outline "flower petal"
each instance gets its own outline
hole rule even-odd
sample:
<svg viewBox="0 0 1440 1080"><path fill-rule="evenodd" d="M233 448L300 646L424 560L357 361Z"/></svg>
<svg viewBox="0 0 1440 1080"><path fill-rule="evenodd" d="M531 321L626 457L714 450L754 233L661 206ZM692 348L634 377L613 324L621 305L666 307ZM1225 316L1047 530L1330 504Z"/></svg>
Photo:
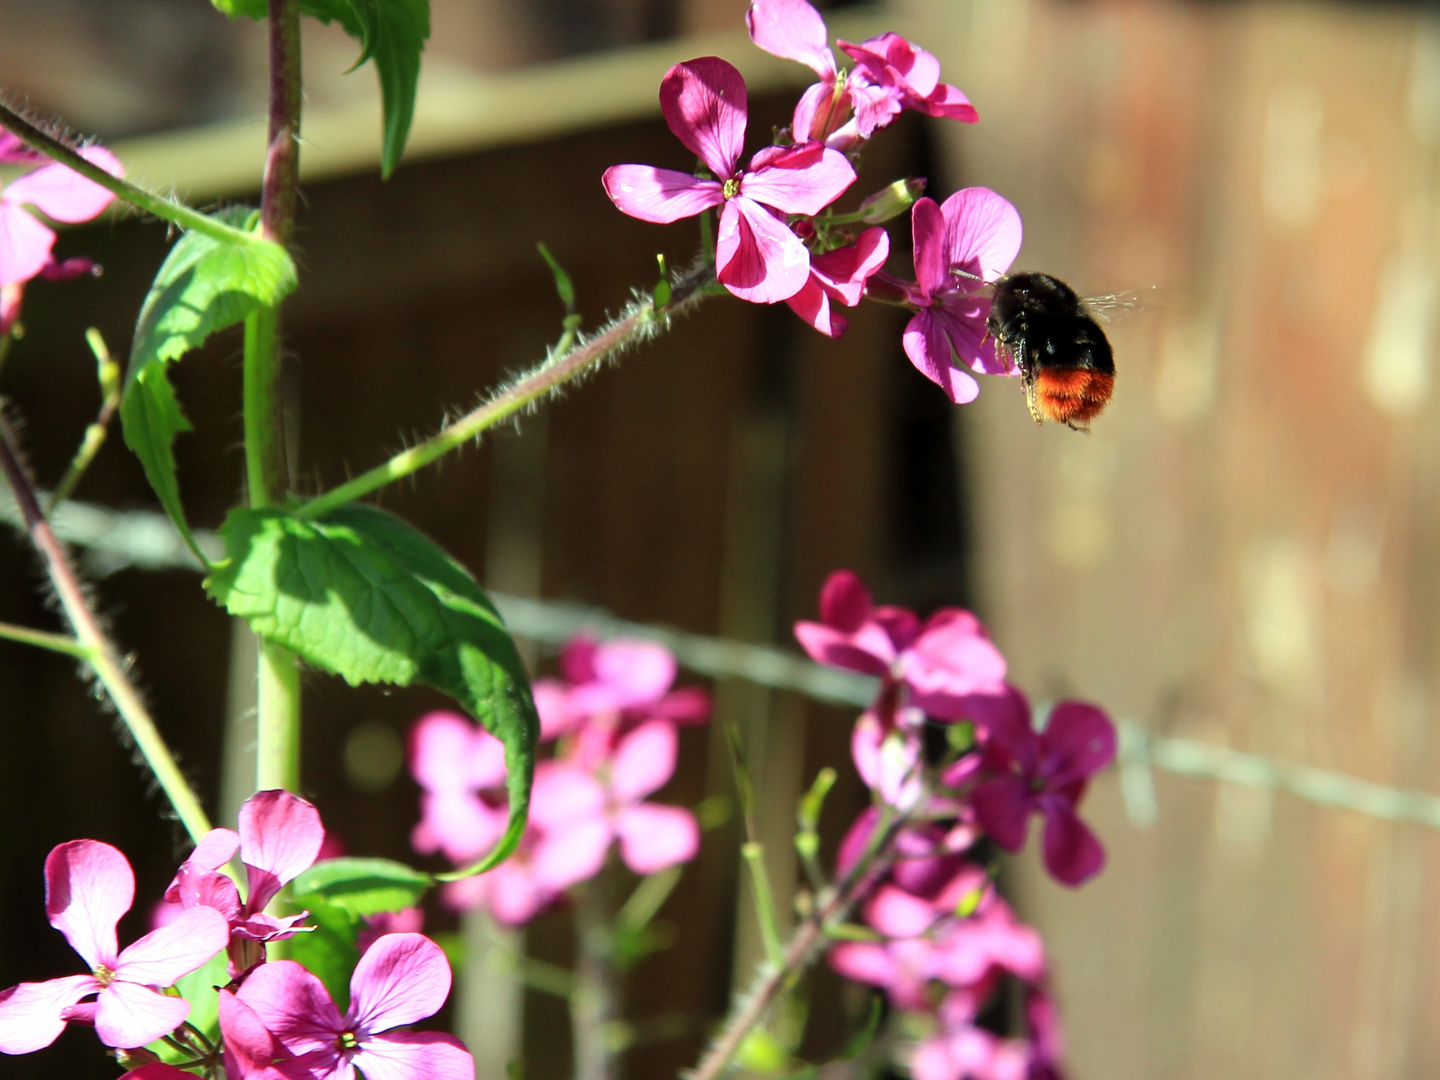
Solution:
<svg viewBox="0 0 1440 1080"><path fill-rule="evenodd" d="M473 1058L460 1041L452 1035L436 1032L393 1032L364 1040L353 1060L368 1080L473 1080L475 1073Z"/></svg>
<svg viewBox="0 0 1440 1080"><path fill-rule="evenodd" d="M863 231L854 243L827 253L810 257L812 275L820 280L830 294L848 306L858 306L863 294L865 282L883 266L889 255L888 235L884 229L877 226Z"/></svg>
<svg viewBox="0 0 1440 1080"><path fill-rule="evenodd" d="M866 627L861 633L847 634L826 625L802 620L795 623L793 630L802 647L815 662L871 675L884 675L889 669L893 654L889 639L878 627Z"/></svg>
<svg viewBox="0 0 1440 1080"><path fill-rule="evenodd" d="M465 863L472 861L495 844L504 833L508 815L505 807L494 807L469 792L427 793L421 795L422 820L412 832L412 844L419 853L428 854L440 850L454 863Z"/></svg>
<svg viewBox="0 0 1440 1080"><path fill-rule="evenodd" d="M937 914L933 906L928 902L892 885L883 885L875 894L865 907L865 921L872 927L888 937L895 938L919 937L935 922Z"/></svg>
<svg viewBox="0 0 1440 1080"><path fill-rule="evenodd" d="M874 942L843 942L831 948L828 957L829 963L833 970L847 978L879 987L889 986L898 976L895 963L888 950L884 945Z"/></svg>
<svg viewBox="0 0 1440 1080"><path fill-rule="evenodd" d="M994 337L989 335L987 322L992 306L990 297L975 293L951 293L943 297L940 303L929 310L945 333L961 362L973 370L988 374L1013 376L1019 374L1019 366L997 354Z"/></svg>
<svg viewBox="0 0 1440 1080"><path fill-rule="evenodd" d="M15 1055L33 1052L51 1044L67 1026L61 1010L73 1005L83 997L100 989L100 983L92 975L78 975L37 983L22 983L0 993L0 1053Z"/></svg>
<svg viewBox="0 0 1440 1080"><path fill-rule="evenodd" d="M251 972L236 995L258 1015L262 1024L290 1051L298 1055L313 1051L327 1051L333 1055L337 1035L345 1029L344 1020L319 979L295 961L281 960L261 964Z"/></svg>
<svg viewBox="0 0 1440 1080"><path fill-rule="evenodd" d="M664 786L674 773L678 751L678 738L675 726L661 719L644 723L622 738L616 749L610 773L610 786L613 798L620 803L634 803Z"/></svg>
<svg viewBox="0 0 1440 1080"><path fill-rule="evenodd" d="M451 986L450 967L440 946L417 932L384 935L362 956L351 979L351 1014L357 1025L373 1031L383 1031L431 1016L443 1006Z"/></svg>
<svg viewBox="0 0 1440 1080"><path fill-rule="evenodd" d="M823 19L817 10L805 0L754 0L745 17L752 41L763 50L777 56L805 64L824 80L834 83L837 73L835 58L827 45L828 33Z"/></svg>
<svg viewBox="0 0 1440 1080"><path fill-rule="evenodd" d="M945 238L946 220L939 206L933 199L922 197L915 202L911 216L914 266L917 282L926 296L934 296L950 286L946 264Z"/></svg>
<svg viewBox="0 0 1440 1080"><path fill-rule="evenodd" d="M1008 684L1002 693L975 696L971 702L969 718L986 734L986 753L993 755L997 750L1007 759L1017 765L1027 778L1034 777L1041 766L1041 742L1032 725L1029 703L1021 691Z"/></svg>
<svg viewBox="0 0 1440 1080"><path fill-rule="evenodd" d="M4 189L4 200L16 205L28 203L55 221L73 223L88 221L100 214L116 198L111 192L67 167L59 164L50 164L19 178ZM115 176L123 176L124 170L118 158L104 147L90 146L79 151L83 157Z"/></svg>
<svg viewBox="0 0 1440 1080"><path fill-rule="evenodd" d="M410 727L408 753L410 770L418 784L429 792L462 790L470 786L469 766L471 735L477 728L473 722L453 712L437 711L423 715Z"/></svg>
<svg viewBox="0 0 1440 1080"><path fill-rule="evenodd" d="M246 904L247 911L261 911L280 888L314 863L324 842L325 832L318 811L312 804L284 790L259 791L244 802L238 816L242 860L247 867L250 889Z"/></svg>
<svg viewBox="0 0 1440 1080"><path fill-rule="evenodd" d="M168 996L147 987L127 982L117 981L104 989L98 997L94 1023L97 1036L104 1045L122 1049L130 1049L146 1045L171 1032L183 1022L189 1014L191 1006L184 998Z"/></svg>
<svg viewBox="0 0 1440 1080"><path fill-rule="evenodd" d="M971 802L981 827L1000 847L1012 852L1020 851L1025 844L1030 809L1026 786L1019 777L1007 776L982 782L971 795Z"/></svg>
<svg viewBox="0 0 1440 1080"><path fill-rule="evenodd" d="M1116 752L1116 734L1113 724L1101 709L1083 702L1063 701L1051 711L1047 725L1040 738L1044 749L1045 761L1042 767L1049 787L1060 788L1085 780L1107 767L1114 760Z"/></svg>
<svg viewBox="0 0 1440 1080"><path fill-rule="evenodd" d="M255 1071L270 1066L275 1059L288 1054L252 1008L226 989L219 991L218 1013L227 1059L227 1072L238 1078L247 1077Z"/></svg>
<svg viewBox="0 0 1440 1080"><path fill-rule="evenodd" d="M620 842L621 856L627 866L637 874L648 875L693 859L699 848L700 833L695 815L685 808L649 803L642 803L625 808L617 817L616 828Z"/></svg>
<svg viewBox="0 0 1440 1080"><path fill-rule="evenodd" d="M205 871L216 871L230 861L239 849L241 841L238 833L224 828L211 829L191 853L186 862Z"/></svg>
<svg viewBox="0 0 1440 1080"><path fill-rule="evenodd" d="M738 196L727 201L722 213L717 242L718 279L735 297L757 303L775 303L794 295L804 286L809 277L809 254L803 243L787 226L750 198Z"/></svg>
<svg viewBox="0 0 1440 1080"><path fill-rule="evenodd" d="M799 292L784 301L805 322L824 335L838 340L848 328L848 320L837 313L832 312L829 294L819 283L813 271L806 283ZM812 268L814 259L812 255Z"/></svg>
<svg viewBox="0 0 1440 1080"><path fill-rule="evenodd" d="M34 277L48 262L56 234L19 206L0 201L0 288L22 283Z"/></svg>
<svg viewBox="0 0 1440 1080"><path fill-rule="evenodd" d="M59 845L50 852L45 865L47 915L52 926L61 931L91 969L101 966L113 967L117 953L116 922L132 906L134 891L134 874L124 855L111 845L91 840L78 840Z"/></svg>
<svg viewBox="0 0 1440 1080"><path fill-rule="evenodd" d="M746 85L738 70L719 57L703 57L673 66L662 81L659 95L663 113L669 127L679 140L698 157L715 176L722 181L733 176L743 147L748 110Z"/></svg>
<svg viewBox="0 0 1440 1080"><path fill-rule="evenodd" d="M169 987L182 976L201 967L213 956L226 947L230 936L229 925L225 916L210 906L196 906L185 911L171 923L147 934L121 951L114 969L117 978L126 982L158 987Z"/></svg>
<svg viewBox="0 0 1440 1080"><path fill-rule="evenodd" d="M850 94L842 90L837 100L834 79L813 84L802 93L792 114L791 135L796 142L818 139L832 145L825 137L825 128L833 126L837 128L850 113Z"/></svg>
<svg viewBox="0 0 1440 1080"><path fill-rule="evenodd" d="M599 818L605 811L606 795L603 787L588 770L568 761L552 759L537 766L533 788L530 821L543 830L556 829L577 820Z"/></svg>
<svg viewBox="0 0 1440 1080"><path fill-rule="evenodd" d="M860 630L874 609L872 595L857 573L847 569L831 572L822 586L819 601L819 609L822 622L828 626L851 635Z"/></svg>
<svg viewBox="0 0 1440 1080"><path fill-rule="evenodd" d="M941 207L945 223L944 252L946 267L958 268L986 282L994 282L1007 271L1018 253L1023 239L1023 228L1020 216L1015 207L1000 195L984 187L971 187L957 192L949 197Z"/></svg>
<svg viewBox="0 0 1440 1080"><path fill-rule="evenodd" d="M616 638L595 648L592 658L593 679L590 686L577 686L572 694L572 704L583 711L592 708L629 709L647 707L662 698L674 681L678 670L673 654L663 646L652 642ZM592 703L586 691L595 690L596 701Z"/></svg>
<svg viewBox="0 0 1440 1080"><path fill-rule="evenodd" d="M968 123L978 122L978 113L965 94L956 87L948 84L939 84L930 94L911 103L916 110L936 118L946 118Z"/></svg>
<svg viewBox="0 0 1440 1080"><path fill-rule="evenodd" d="M1078 815L1069 801L1060 796L1042 796L1045 819L1043 838L1044 862L1051 875L1062 883L1073 887L1081 884L1104 869L1106 858L1104 847Z"/></svg>
<svg viewBox="0 0 1440 1080"><path fill-rule="evenodd" d="M964 404L974 400L979 395L979 386L975 379L954 365L952 358L952 346L941 321L936 317L932 308L918 312L908 323L902 339L906 353L917 370L939 385L953 403Z"/></svg>
<svg viewBox="0 0 1440 1080"><path fill-rule="evenodd" d="M535 845L531 870L536 887L551 896L595 876L603 868L613 835L613 829L608 819L602 817L589 820L581 819L571 821L561 827L543 834Z"/></svg>
<svg viewBox="0 0 1440 1080"><path fill-rule="evenodd" d="M725 201L720 181L700 178L674 170L634 164L613 166L602 175L602 182L607 194L621 211L642 220L658 223L669 223L698 214Z"/></svg>
<svg viewBox="0 0 1440 1080"><path fill-rule="evenodd" d="M814 141L783 149L770 148L760 152L752 162L753 171L745 173L741 185L742 195L788 214L814 215L819 213L842 194L856 179L855 171L844 154Z"/></svg>

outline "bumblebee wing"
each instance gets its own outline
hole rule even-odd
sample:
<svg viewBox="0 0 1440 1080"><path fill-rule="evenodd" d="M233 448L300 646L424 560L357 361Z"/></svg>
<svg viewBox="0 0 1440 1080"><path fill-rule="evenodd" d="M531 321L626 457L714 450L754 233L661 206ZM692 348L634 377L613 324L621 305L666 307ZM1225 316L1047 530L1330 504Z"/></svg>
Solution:
<svg viewBox="0 0 1440 1080"><path fill-rule="evenodd" d="M1111 322L1124 318L1132 312L1148 306L1152 300L1157 287L1151 286L1144 295L1134 290L1089 297L1082 299L1082 305L1090 317L1100 322Z"/></svg>

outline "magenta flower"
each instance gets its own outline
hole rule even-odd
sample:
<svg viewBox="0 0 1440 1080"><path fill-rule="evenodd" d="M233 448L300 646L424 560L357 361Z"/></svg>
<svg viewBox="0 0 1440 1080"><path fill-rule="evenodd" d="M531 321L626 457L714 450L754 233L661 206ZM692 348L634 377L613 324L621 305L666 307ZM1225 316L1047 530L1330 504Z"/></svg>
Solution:
<svg viewBox="0 0 1440 1080"><path fill-rule="evenodd" d="M978 115L958 88L939 83L939 64L934 57L895 34L885 34L857 45L839 41L840 47L857 61L855 69L842 74L828 45L828 33L821 15L805 0L753 0L746 19L752 41L766 52L810 66L821 80L804 92L794 111L791 132L797 142L815 138L838 150L847 150L887 125L907 107L934 116L974 122Z"/></svg>
<svg viewBox="0 0 1440 1080"><path fill-rule="evenodd" d="M905 717L904 706L912 706L934 718L949 721L965 717L974 698L1004 693L1006 662L973 615L957 607L941 609L922 624L913 612L899 607L875 607L869 592L856 574L843 569L830 575L822 588L820 600L821 622L797 621L794 631L803 648L816 662L882 677L882 686L876 710L882 725L892 725Z"/></svg>
<svg viewBox="0 0 1440 1080"><path fill-rule="evenodd" d="M493 847L505 831L508 815L504 791L506 772L503 743L466 718L451 712L432 712L420 718L411 729L409 751L411 772L422 789L421 802L422 818L411 834L412 846L423 855L440 851L455 864L469 863Z"/></svg>
<svg viewBox="0 0 1440 1080"><path fill-rule="evenodd" d="M110 192L63 165L49 163L21 177L0 190L0 288L25 283L53 263L51 253L56 237L54 231L24 209L26 205L33 207L52 220L65 223L77 223L95 219L115 198ZM81 149L82 156L114 175L123 175L123 166L111 152L99 145ZM0 146L0 161L34 161L13 139Z"/></svg>
<svg viewBox="0 0 1440 1080"><path fill-rule="evenodd" d="M419 932L424 928L424 910L417 907L407 907L394 912L382 912L366 917L356 939L357 950L363 955L376 941L389 934Z"/></svg>
<svg viewBox="0 0 1440 1080"><path fill-rule="evenodd" d="M985 188L968 188L954 194L940 207L929 198L919 198L911 212L916 283L908 286L882 274L889 286L901 286L917 312L903 332L904 350L918 370L940 386L955 404L970 402L980 393L977 381L956 367L954 356L981 373L1015 375L1019 370L998 359L986 325L992 303L986 286L999 279L1010 266L1021 246L1022 228L1018 213L1008 201Z"/></svg>
<svg viewBox="0 0 1440 1080"><path fill-rule="evenodd" d="M223 1043L225 1072L229 1080L313 1080L313 1074L265 1027L258 1014L227 988L219 991L218 1013ZM152 1080L193 1080L193 1073L181 1072L179 1078L156 1075Z"/></svg>
<svg viewBox="0 0 1440 1080"><path fill-rule="evenodd" d="M643 220L665 224L722 206L717 239L717 279L736 297L758 303L774 303L796 295L809 279L810 260L807 248L786 223L783 214L814 216L836 199L855 179L855 172L843 155L812 141L789 147L765 147L752 158L748 171L738 169L748 115L747 89L740 73L723 59L704 57L674 66L661 82L662 111L673 134L704 163L715 179L704 179L682 172L643 165L617 165L607 170L602 179L607 193L620 210Z"/></svg>
<svg viewBox="0 0 1440 1080"><path fill-rule="evenodd" d="M979 722L988 733L985 749L985 768L994 775L977 786L970 797L980 826L1002 847L1013 852L1023 849L1032 812L1044 816L1043 855L1049 873L1064 884L1076 887L1100 871L1106 862L1104 848L1075 810L1090 778L1114 760L1116 749L1115 729L1104 712L1094 706L1072 701L1061 702L1053 710L1043 733L1033 730L1028 701L1013 687L1006 696L988 700Z"/></svg>
<svg viewBox="0 0 1440 1080"><path fill-rule="evenodd" d="M679 668L669 650L653 642L619 638L602 643L582 634L568 641L558 660L563 679L541 678L534 681L533 690L541 721L542 739L553 739L585 730L586 751L580 756L586 760L608 757L619 734L646 720L658 718L678 723L700 723L708 719L710 708L708 695L699 688L689 687L671 690Z"/></svg>
<svg viewBox="0 0 1440 1080"><path fill-rule="evenodd" d="M324 829L314 805L281 789L258 792L245 801L238 815L239 834L223 828L211 830L181 866L166 893L166 900L188 909L203 906L217 910L227 919L233 938L230 948L232 974L237 974L263 959L263 950L254 946L291 936L308 913L285 917L268 916L263 909L286 884L315 862L324 839ZM247 873L248 895L242 904L234 881L219 871L238 851Z"/></svg>
<svg viewBox="0 0 1440 1080"><path fill-rule="evenodd" d="M440 947L420 934L404 933L384 936L362 956L351 978L351 1005L343 1017L319 979L294 961L277 961L258 966L241 987L237 997L257 1015L262 1025L319 1080L352 1080L358 1067L368 1080L474 1080L474 1060L459 1040L445 1033L393 1031L434 1014L444 1003L451 985L450 967Z"/></svg>
<svg viewBox="0 0 1440 1080"><path fill-rule="evenodd" d="M797 314L818 331L833 338L839 338L848 327L848 320L831 312L830 301L834 300L851 307L857 306L863 297L865 282L883 266L889 254L888 235L883 228L873 227L863 231L853 244L819 255L811 254L809 279L799 292L785 301Z"/></svg>
<svg viewBox="0 0 1440 1080"><path fill-rule="evenodd" d="M124 855L110 845L91 840L78 840L56 846L45 861L46 903L50 924L60 931L90 968L90 974L16 985L0 994L0 1053L24 1054L50 1045L71 1020L94 1024L99 1039L108 1046L125 1049L143 1046L174 1030L189 1015L190 1003L159 991L200 967L224 947L230 935L224 917L207 906L188 911L166 927L151 932L121 951L117 946L116 923L133 905L135 877ZM95 1001L81 1003L81 999L96 994Z"/></svg>
<svg viewBox="0 0 1440 1080"><path fill-rule="evenodd" d="M909 1059L910 1073L914 1080L1029 1080L1031 1055L1028 1046L1022 1041L1004 1039L984 1029L966 1024L947 1028L917 1044Z"/></svg>

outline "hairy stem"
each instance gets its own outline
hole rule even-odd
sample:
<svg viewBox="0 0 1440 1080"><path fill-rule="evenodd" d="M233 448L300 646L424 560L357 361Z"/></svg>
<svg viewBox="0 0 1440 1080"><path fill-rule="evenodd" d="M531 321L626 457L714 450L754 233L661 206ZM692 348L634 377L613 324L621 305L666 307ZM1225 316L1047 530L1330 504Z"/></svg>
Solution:
<svg viewBox="0 0 1440 1080"><path fill-rule="evenodd" d="M575 1063L574 1080L609 1080L613 1070L613 1053L607 1038L608 1028L616 1013L615 988L612 967L612 943L603 891L603 876L575 890L577 934L578 938L575 977L570 1001Z"/></svg>
<svg viewBox="0 0 1440 1080"><path fill-rule="evenodd" d="M75 657L82 660L89 661L91 657L91 650L74 638L8 623L0 621L0 639L26 644Z"/></svg>
<svg viewBox="0 0 1440 1080"><path fill-rule="evenodd" d="M19 137L29 146L102 186L130 205L189 230L193 230L225 243L252 243L260 238L256 235L224 224L184 205L150 192L112 175L86 159L73 148L28 121L18 113L0 103L0 125Z"/></svg>
<svg viewBox="0 0 1440 1080"><path fill-rule="evenodd" d="M671 316L687 312L708 295L704 288L713 281L713 268L706 266L675 285L670 302L658 311L651 305L642 305L600 334L542 362L510 386L496 393L484 404L407 451L302 505L297 512L302 517L317 518L413 473L476 438L480 434L645 337L668 327Z"/></svg>
<svg viewBox="0 0 1440 1080"><path fill-rule="evenodd" d="M868 856L861 859L839 883L820 897L815 909L796 929L784 947L781 964L763 963L749 992L737 1000L724 1026L696 1068L686 1075L686 1080L717 1080L726 1072L747 1035L764 1017L769 1007L794 985L800 974L818 958L828 941L827 928L844 922L851 909L870 894L888 871L895 856L893 846L900 831L912 818L899 814L884 829L878 829Z"/></svg>
<svg viewBox="0 0 1440 1080"><path fill-rule="evenodd" d="M48 574L79 645L87 651L85 656L189 835L197 843L211 830L210 822L159 733L114 648L101 629L71 563L43 515L32 483L23 466L14 434L6 417L0 414L0 469L9 483L32 540L43 557Z"/></svg>
<svg viewBox="0 0 1440 1080"><path fill-rule="evenodd" d="M298 195L299 135L301 100L300 0L270 0L269 13L271 82L268 139L261 204L261 233L265 238L283 244L291 238ZM281 392L281 357L279 311L268 306L248 315L245 325L244 384L244 420L247 478L250 506L260 508L278 505L286 500L287 475ZM257 707L257 789L299 789L301 703L297 659L286 650L262 640L259 647Z"/></svg>

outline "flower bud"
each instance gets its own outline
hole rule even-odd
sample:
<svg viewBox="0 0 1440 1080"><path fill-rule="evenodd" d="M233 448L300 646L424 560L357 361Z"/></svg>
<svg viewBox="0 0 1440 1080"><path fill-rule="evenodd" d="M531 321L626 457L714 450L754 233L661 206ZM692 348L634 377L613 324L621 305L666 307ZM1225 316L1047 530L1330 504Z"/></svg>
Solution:
<svg viewBox="0 0 1440 1080"><path fill-rule="evenodd" d="M923 177L910 177L896 181L865 199L860 206L859 211L864 222L874 225L882 224L906 212L923 193L927 182Z"/></svg>

